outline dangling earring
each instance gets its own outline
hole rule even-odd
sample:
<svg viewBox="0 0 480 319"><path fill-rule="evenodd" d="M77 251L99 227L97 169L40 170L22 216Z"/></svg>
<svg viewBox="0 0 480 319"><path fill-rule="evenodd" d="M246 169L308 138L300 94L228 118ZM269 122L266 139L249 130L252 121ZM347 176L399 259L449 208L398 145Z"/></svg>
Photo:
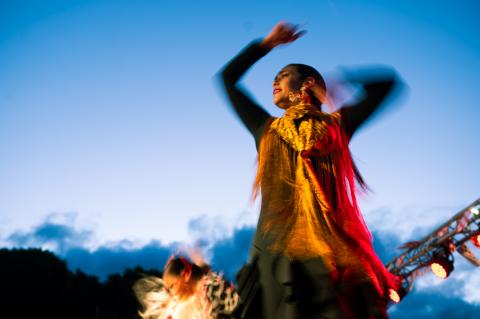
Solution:
<svg viewBox="0 0 480 319"><path fill-rule="evenodd" d="M305 86L302 86L300 92L301 92L300 96L301 98L301 102L303 102L305 104L311 104L311 99L309 94Z"/></svg>
<svg viewBox="0 0 480 319"><path fill-rule="evenodd" d="M300 104L300 103L305 104L311 104L311 99L306 87L302 85L302 86L299 91L294 92L290 91L288 96L291 103Z"/></svg>
<svg viewBox="0 0 480 319"><path fill-rule="evenodd" d="M297 92L290 91L288 95L289 99L290 102L296 104L302 102L302 92L300 91L295 91Z"/></svg>

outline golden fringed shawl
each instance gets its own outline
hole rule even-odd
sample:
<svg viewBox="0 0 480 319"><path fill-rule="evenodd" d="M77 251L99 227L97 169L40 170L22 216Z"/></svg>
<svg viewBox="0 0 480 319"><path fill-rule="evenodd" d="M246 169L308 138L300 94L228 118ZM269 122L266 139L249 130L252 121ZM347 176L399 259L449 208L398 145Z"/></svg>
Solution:
<svg viewBox="0 0 480 319"><path fill-rule="evenodd" d="M371 243L371 236L358 209L355 194L355 177L362 182L354 167L348 147L348 142L340 123L341 119L338 113L328 114L309 104L302 103L288 108L283 117L273 119L266 127L259 146L258 168L254 186L254 198L261 189L262 199L262 213L259 226L263 236L269 238L269 249L276 253L280 252L293 260L305 260L311 258L321 257L327 267L332 273L342 269L347 272L350 279L372 282L381 293L388 287L396 286L395 279L385 268L374 252Z"/></svg>

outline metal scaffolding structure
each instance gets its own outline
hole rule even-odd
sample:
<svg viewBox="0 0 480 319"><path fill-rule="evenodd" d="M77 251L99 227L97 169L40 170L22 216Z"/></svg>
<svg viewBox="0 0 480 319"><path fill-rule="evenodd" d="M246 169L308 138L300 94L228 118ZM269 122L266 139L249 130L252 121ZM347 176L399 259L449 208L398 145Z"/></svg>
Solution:
<svg viewBox="0 0 480 319"><path fill-rule="evenodd" d="M420 241L410 242L402 246L405 252L396 257L386 265L388 270L402 278L402 289L398 292L401 298L412 289L415 278L425 273L433 261L439 257L448 258L453 267L453 254L455 250L475 266L480 266L480 260L472 253L467 245L469 240L473 241L477 240L476 245L480 234L480 198L475 201L459 212L446 222L437 228Z"/></svg>

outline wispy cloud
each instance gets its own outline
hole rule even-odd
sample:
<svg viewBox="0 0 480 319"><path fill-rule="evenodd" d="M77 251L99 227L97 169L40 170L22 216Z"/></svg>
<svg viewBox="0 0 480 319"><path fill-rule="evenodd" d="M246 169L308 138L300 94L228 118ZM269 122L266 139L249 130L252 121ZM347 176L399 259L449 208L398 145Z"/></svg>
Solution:
<svg viewBox="0 0 480 319"><path fill-rule="evenodd" d="M211 254L211 264L214 269L223 272L226 278L233 280L235 279L235 275L242 265L247 262L250 248L255 230L255 228L250 226L250 227L245 226L234 230L231 236L222 239L214 243L210 250Z"/></svg>
<svg viewBox="0 0 480 319"><path fill-rule="evenodd" d="M368 224L373 231L378 233L394 235L401 241L419 240L432 231L441 224L449 219L458 212L461 207L448 207L444 206L434 207L429 207L407 206L400 209L393 209L389 207L383 207L367 212L366 217Z"/></svg>
<svg viewBox="0 0 480 319"><path fill-rule="evenodd" d="M480 310L480 268L475 268L461 257L456 255L455 269L447 280L443 280L438 278L428 271L425 275L417 278L414 283L413 289L400 304L392 306L389 311L391 319L401 319L414 318L418 319L443 318L461 318L470 319L477 318ZM387 262L400 253L397 248L402 242L399 237L391 233L381 232L378 231L373 233L374 237L374 246L376 251L384 262Z"/></svg>
<svg viewBox="0 0 480 319"><path fill-rule="evenodd" d="M223 273L225 277L231 280L235 280L235 274L243 264L247 262L251 244L255 231L255 227L247 225L242 225L236 228L228 228L220 216L213 216L203 215L188 221L189 231L195 241L195 245L201 248L206 258L210 263L212 268Z"/></svg>
<svg viewBox="0 0 480 319"><path fill-rule="evenodd" d="M49 214L39 225L34 227L29 231L16 231L6 237L6 241L10 243L14 246L25 247L40 247L54 251L58 253L63 253L70 249L77 247L83 247L89 243L92 239L93 231L84 229L77 229L76 224L76 219L77 215L74 213L55 213L53 214Z"/></svg>
<svg viewBox="0 0 480 319"><path fill-rule="evenodd" d="M424 208L412 206L404 208L402 211L393 211L386 207L375 210L369 213L369 224L372 228L375 236L378 240L374 242L377 253L381 256L383 261L387 262L400 253L399 246L406 241L421 240L435 229L441 224L445 222L458 212L461 207L438 207ZM443 298L450 299L459 299L471 305L480 305L480 268L476 268L466 261L462 256L455 254L456 259L455 264L455 270L447 280L442 280L427 272L427 275L417 278L414 285L414 290L409 294L422 296L425 295L434 294ZM472 246L472 252L479 256L480 250ZM455 315L450 318L457 318ZM431 317L435 316L432 312ZM446 319L451 317L444 316Z"/></svg>
<svg viewBox="0 0 480 319"><path fill-rule="evenodd" d="M435 291L414 291L409 294L401 303L392 307L389 312L391 319L408 319L412 318L421 319L442 318L449 319L459 318L466 319L471 319L478 318L478 314L480 310L480 306L470 304L463 299L450 295L439 294Z"/></svg>
<svg viewBox="0 0 480 319"><path fill-rule="evenodd" d="M139 266L149 269L162 269L169 256L181 245L177 243L165 245L159 241L153 240L146 244L142 244L126 239L120 241L104 243L95 248L95 235L93 230L81 228L77 225L77 213L56 213L49 215L38 225L27 231L15 231L4 239L8 246L17 247L34 247L49 250L54 252L66 260L68 267L72 270L79 269L86 273L98 276L102 280L112 273L119 273L128 268Z"/></svg>
<svg viewBox="0 0 480 319"><path fill-rule="evenodd" d="M118 273L122 273L125 269L140 266L146 269L162 269L169 257L176 249L177 245L163 245L159 242L153 241L140 248L130 249L126 248L120 244L107 247L99 247L98 249L91 251L80 247L68 249L62 256L66 259L68 267L73 270L79 269L86 273L96 275L102 280L106 279L109 274Z"/></svg>
<svg viewBox="0 0 480 319"><path fill-rule="evenodd" d="M140 266L146 269L162 269L169 256L173 253L181 250L184 243L164 244L156 240L143 244L127 239L116 242L105 243L93 249L89 248L94 238L94 230L82 229L76 225L76 214L55 214L47 216L43 222L28 231L16 231L5 238L14 247L39 247L52 250L65 259L71 270L79 269L86 273L95 275L104 280L109 274L121 272L127 268ZM455 266L455 270L447 280L441 280L429 274L416 280L413 291L398 305L392 307L390 311L392 319L441 317L442 318L475 318L480 308L480 269L475 268L458 256ZM202 249L214 269L223 272L226 278L234 281L236 272L248 259L249 251L255 230L253 226L244 225L233 229L226 226L220 219L204 215L189 221L189 230L196 245ZM401 230L408 226L406 222L393 230L392 224L384 223L373 231L375 249L383 261L387 262L401 252L396 248L404 242L403 238L414 239L417 233L401 234ZM429 230L426 224L418 226L425 231ZM392 215L385 208L382 214Z"/></svg>

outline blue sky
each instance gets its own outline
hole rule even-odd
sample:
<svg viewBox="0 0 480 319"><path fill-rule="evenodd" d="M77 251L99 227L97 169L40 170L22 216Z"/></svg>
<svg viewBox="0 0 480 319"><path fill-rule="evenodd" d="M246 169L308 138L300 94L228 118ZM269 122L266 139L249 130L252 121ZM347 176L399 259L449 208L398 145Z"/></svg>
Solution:
<svg viewBox="0 0 480 319"><path fill-rule="evenodd" d="M272 114L281 115L271 101L271 81L276 71L292 61L313 65L328 78L334 77L340 67L349 70L361 65L384 64L395 67L405 83L403 94L383 113L360 132L351 143L352 152L373 192L362 198L361 205L369 227L380 234L390 234L402 242L427 232L479 197L480 179L478 136L480 66L479 5L476 1L286 1L23 1L6 1L0 3L0 241L6 246L43 245L66 253L72 246L92 252L113 247L127 251L152 245L172 248L180 242L193 242L203 236L214 242L256 222L257 206L249 204L256 155L253 140L230 111L214 79L216 72L247 43L266 34L280 19L304 24L308 33L294 44L273 51L253 68L244 81L254 97ZM74 229L84 235L68 237L68 233L54 233L74 239L61 247L35 233L48 223ZM203 233L195 233L191 222L202 221ZM465 287L456 281L458 292Z"/></svg>

